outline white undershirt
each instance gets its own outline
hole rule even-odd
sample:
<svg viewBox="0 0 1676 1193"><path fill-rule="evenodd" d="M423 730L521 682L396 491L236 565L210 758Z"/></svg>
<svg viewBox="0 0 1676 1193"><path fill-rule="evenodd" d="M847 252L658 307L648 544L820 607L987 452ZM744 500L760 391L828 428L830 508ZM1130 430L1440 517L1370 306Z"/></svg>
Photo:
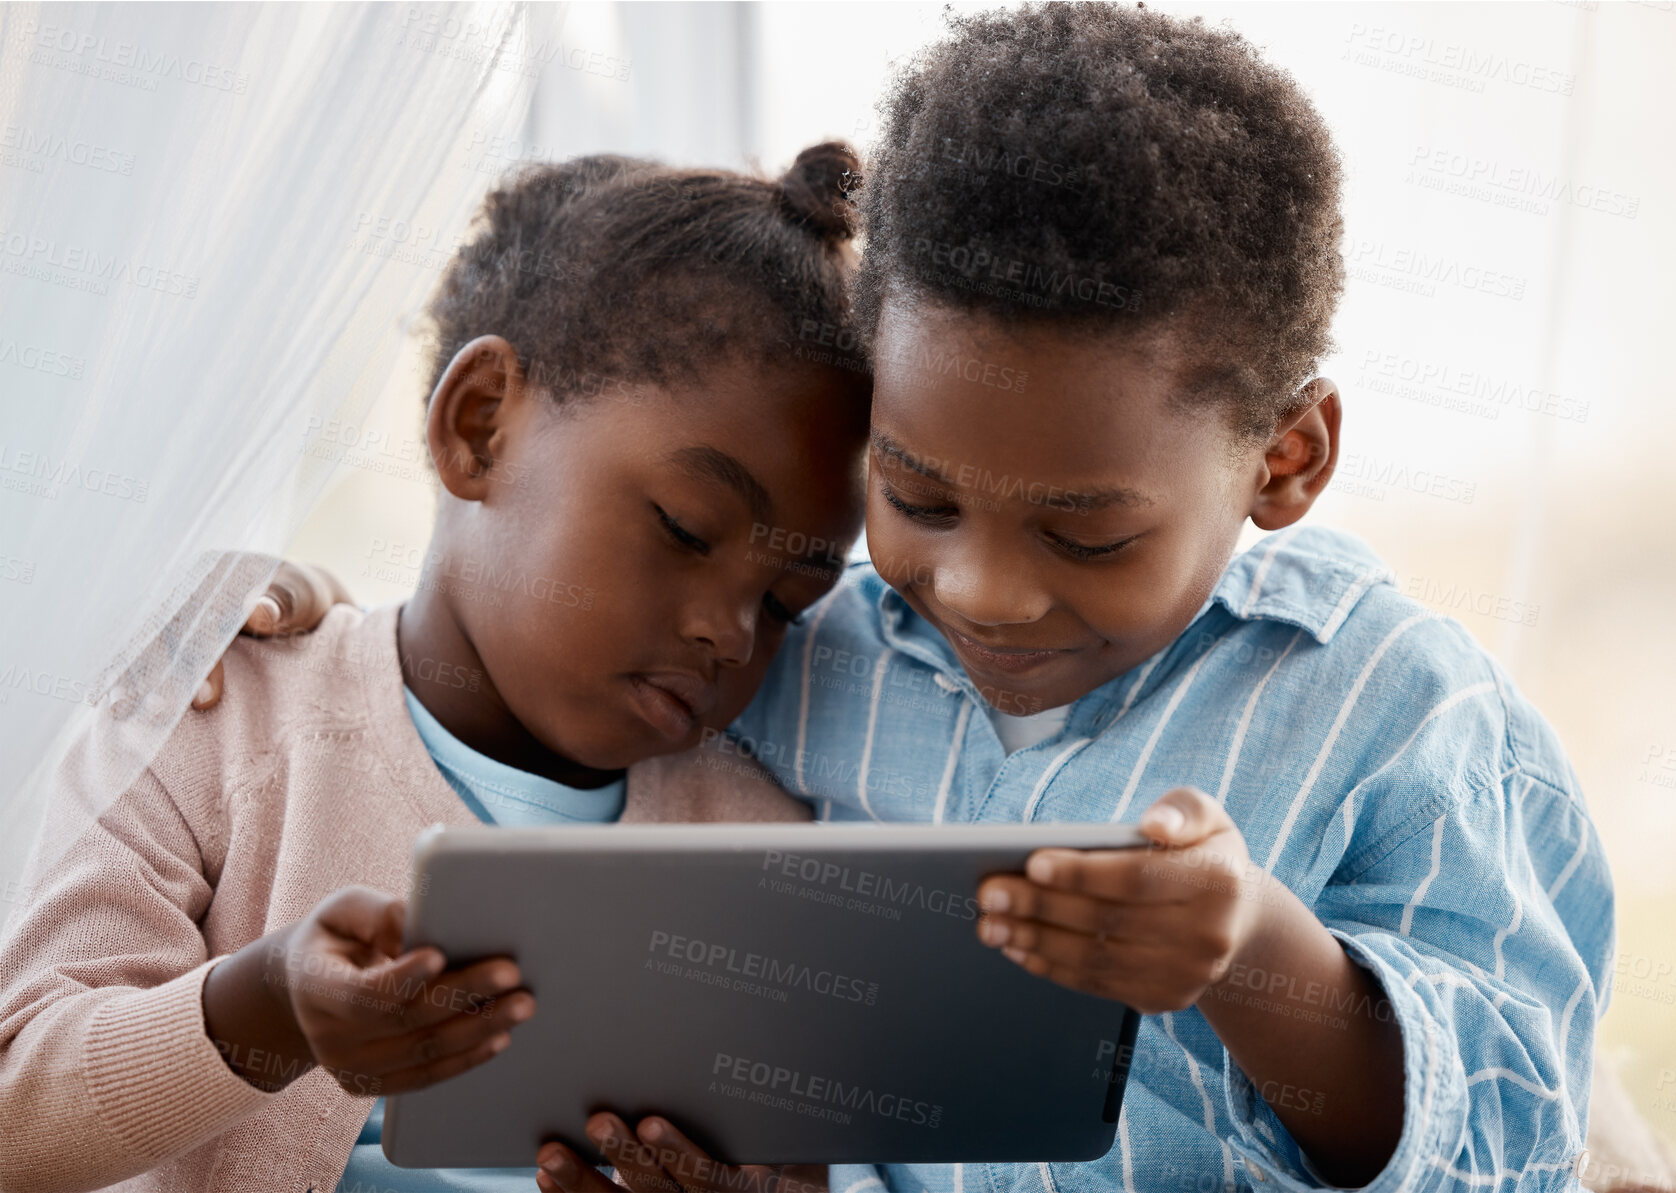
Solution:
<svg viewBox="0 0 1676 1193"><path fill-rule="evenodd" d="M986 702L985 707L1006 754L1030 747L1059 733L1067 721L1071 705L1065 705L1029 715L1012 715L1001 711Z"/></svg>

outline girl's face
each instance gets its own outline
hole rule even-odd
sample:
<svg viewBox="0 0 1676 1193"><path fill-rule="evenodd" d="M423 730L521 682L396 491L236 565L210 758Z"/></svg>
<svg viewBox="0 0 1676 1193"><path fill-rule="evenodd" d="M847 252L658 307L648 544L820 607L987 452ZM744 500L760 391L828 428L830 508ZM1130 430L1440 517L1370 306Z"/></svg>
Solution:
<svg viewBox="0 0 1676 1193"><path fill-rule="evenodd" d="M1027 328L1015 332L936 306L889 303L883 311L877 336L866 521L869 551L878 573L947 639L980 692L1001 711L1022 714L1067 704L1152 656L1184 630L1216 585L1268 475L1263 444L1240 448L1219 408L1181 413L1169 401L1179 373L1169 356Z"/></svg>
<svg viewBox="0 0 1676 1193"><path fill-rule="evenodd" d="M480 500L448 503L447 549L457 568L474 558L498 570L498 589L478 570L477 587L488 599L470 600L464 583L450 600L456 617L506 710L548 749L586 767L609 770L696 745L704 728L724 728L748 705L789 623L835 584L862 519L860 455L866 432L866 391L822 373L724 364L709 370L698 387L683 391L618 388L561 408L539 394L493 413L500 426L489 439L494 464Z"/></svg>

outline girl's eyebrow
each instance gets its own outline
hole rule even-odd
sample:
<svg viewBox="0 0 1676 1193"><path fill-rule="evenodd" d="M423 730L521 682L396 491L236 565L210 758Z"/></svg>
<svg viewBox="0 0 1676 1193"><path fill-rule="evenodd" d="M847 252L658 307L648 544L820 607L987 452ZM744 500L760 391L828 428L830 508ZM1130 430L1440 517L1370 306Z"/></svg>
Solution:
<svg viewBox="0 0 1676 1193"><path fill-rule="evenodd" d="M731 490L743 500L758 524L772 522L772 500L767 490L743 463L728 453L712 446L695 446L678 450L668 457L668 461L694 479L723 486Z"/></svg>
<svg viewBox="0 0 1676 1193"><path fill-rule="evenodd" d="M1154 504L1153 499L1133 489L1120 486L1075 490L1043 485L1027 487L1020 480L1019 487L1025 488L1027 493L1042 488L1052 488L1055 504L1082 513L1113 506L1136 508ZM931 458L918 456L881 431L874 430L870 436L872 445L879 453L909 470L951 488L963 488L935 467ZM996 478L986 469L979 475L992 487L1007 491L1007 477ZM1040 504L1027 496L1026 501L1032 504Z"/></svg>
<svg viewBox="0 0 1676 1193"><path fill-rule="evenodd" d="M929 459L917 456L881 431L873 430L870 435L872 446L881 454L900 464L904 468L948 486L954 487L953 482L936 468Z"/></svg>

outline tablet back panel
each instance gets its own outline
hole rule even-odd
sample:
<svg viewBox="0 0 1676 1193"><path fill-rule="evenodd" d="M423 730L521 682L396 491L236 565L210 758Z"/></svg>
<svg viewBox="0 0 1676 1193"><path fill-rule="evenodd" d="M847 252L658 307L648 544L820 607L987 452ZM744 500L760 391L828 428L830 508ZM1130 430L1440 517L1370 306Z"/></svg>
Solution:
<svg viewBox="0 0 1676 1193"><path fill-rule="evenodd" d="M483 1066L427 1090L390 1099L383 1148L394 1163L410 1166L529 1166L542 1140L559 1137L596 1161L582 1130L589 1113L608 1108L632 1122L651 1112L666 1116L715 1157L730 1162L1018 1162L1095 1159L1110 1150L1138 1017L1125 1007L1029 975L976 938L976 888L985 874L1020 870L1031 849L1047 844L1118 848L1139 840L1127 825L929 826L723 825L431 830L419 843L407 943L439 945L454 965L501 953L515 956L540 1008L505 1051Z"/></svg>

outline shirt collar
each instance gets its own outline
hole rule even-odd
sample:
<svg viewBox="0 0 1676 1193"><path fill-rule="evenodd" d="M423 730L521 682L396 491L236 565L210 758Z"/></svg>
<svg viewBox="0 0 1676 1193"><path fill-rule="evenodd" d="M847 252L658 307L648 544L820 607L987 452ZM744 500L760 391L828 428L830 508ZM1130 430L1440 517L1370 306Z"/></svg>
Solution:
<svg viewBox="0 0 1676 1193"><path fill-rule="evenodd" d="M1264 537L1231 561L1208 603L1220 603L1238 620L1272 620L1300 627L1322 644L1329 643L1363 596L1376 585L1393 582L1394 574L1363 541L1351 535L1318 527L1293 527Z"/></svg>
<svg viewBox="0 0 1676 1193"><path fill-rule="evenodd" d="M1195 623L1212 604L1222 604L1230 614L1243 621L1270 620L1300 627L1321 644L1329 643L1363 595L1378 584L1393 582L1393 573L1366 544L1352 535L1317 527L1293 527L1266 536L1232 559L1214 590L1194 619ZM913 611L900 594L881 580L877 606L882 636L888 647L923 661L968 688L971 684L951 647L938 631Z"/></svg>

